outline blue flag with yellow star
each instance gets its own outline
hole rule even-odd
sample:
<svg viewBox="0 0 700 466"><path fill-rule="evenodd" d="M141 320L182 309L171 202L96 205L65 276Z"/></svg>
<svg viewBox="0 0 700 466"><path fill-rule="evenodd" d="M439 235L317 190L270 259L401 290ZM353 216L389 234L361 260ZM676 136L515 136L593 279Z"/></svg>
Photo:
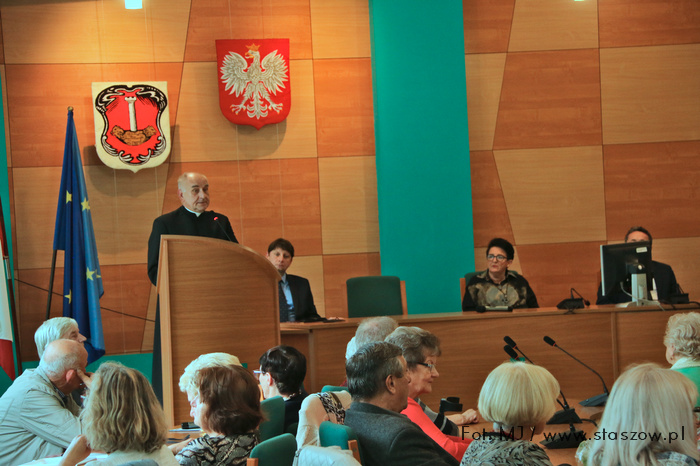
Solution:
<svg viewBox="0 0 700 466"><path fill-rule="evenodd" d="M90 209L73 115L73 111L69 109L66 134L61 185L58 202L54 240L54 250L64 250L64 281L63 316L75 319L79 325L80 333L86 337L85 346L88 352L88 359L91 363L105 354L105 348L99 298L104 294Z"/></svg>

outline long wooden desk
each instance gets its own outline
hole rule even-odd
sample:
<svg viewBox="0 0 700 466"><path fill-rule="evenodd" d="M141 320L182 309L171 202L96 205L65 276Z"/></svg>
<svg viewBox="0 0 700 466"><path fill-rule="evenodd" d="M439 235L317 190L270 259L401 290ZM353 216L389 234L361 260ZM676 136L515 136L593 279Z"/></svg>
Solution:
<svg viewBox="0 0 700 466"><path fill-rule="evenodd" d="M436 409L442 396L459 396L465 408L476 407L480 389L489 371L509 358L503 350L505 335L514 339L522 351L537 364L544 366L557 378L566 397L581 400L603 392L602 384L596 376L559 350L544 343L543 336L550 336L562 347L599 372L609 388L620 373L630 364L649 361L666 366L663 336L668 318L677 311L662 311L657 308L619 308L602 306L570 312L551 308L532 310L517 310L511 313L461 313L397 316L399 325L419 326L440 337L442 353L437 365L441 377L434 384L433 393L420 398ZM349 319L338 323L285 323L280 325L282 343L296 347L306 355L308 368L305 385L308 391L320 391L323 385L338 385L345 379L344 358L347 342L352 338L361 319ZM697 310L698 305L676 306L684 311Z"/></svg>

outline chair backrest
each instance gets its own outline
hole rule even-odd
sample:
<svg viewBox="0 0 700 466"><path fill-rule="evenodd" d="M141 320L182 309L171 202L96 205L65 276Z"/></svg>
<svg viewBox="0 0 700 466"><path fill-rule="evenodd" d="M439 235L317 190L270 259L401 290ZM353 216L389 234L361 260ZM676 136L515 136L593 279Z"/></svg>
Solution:
<svg viewBox="0 0 700 466"><path fill-rule="evenodd" d="M367 276L350 278L346 281L347 291L348 317L369 317L389 315L400 315L405 314L405 299L401 281L396 276Z"/></svg>
<svg viewBox="0 0 700 466"><path fill-rule="evenodd" d="M461 292L460 296L462 296L463 297L466 291L466 287L467 283L471 280L471 278L482 272L483 271L472 271L474 272L469 272L464 275L465 276L460 278L460 288Z"/></svg>
<svg viewBox="0 0 700 466"><path fill-rule="evenodd" d="M261 442L283 434L284 430L285 405L284 400L281 396L277 396L261 401L261 409L264 415L264 419L259 428Z"/></svg>
<svg viewBox="0 0 700 466"><path fill-rule="evenodd" d="M329 385L324 385L322 388L321 392L325 393L326 392L348 391L348 387Z"/></svg>
<svg viewBox="0 0 700 466"><path fill-rule="evenodd" d="M247 466L293 466L295 453L297 449L296 440L293 435L286 433L273 438L263 441L253 448L247 461Z"/></svg>
<svg viewBox="0 0 700 466"><path fill-rule="evenodd" d="M326 421L321 423L319 430L319 435L321 446L325 447L334 446L338 446L342 449L347 450L352 450L355 457L360 462L358 442L357 436L351 427L341 424L336 424Z"/></svg>

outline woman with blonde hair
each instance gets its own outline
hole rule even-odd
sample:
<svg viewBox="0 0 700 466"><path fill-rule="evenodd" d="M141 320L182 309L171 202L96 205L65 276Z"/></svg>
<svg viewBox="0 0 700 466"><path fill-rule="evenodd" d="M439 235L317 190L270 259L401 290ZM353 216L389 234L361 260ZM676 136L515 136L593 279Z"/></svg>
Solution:
<svg viewBox="0 0 700 466"><path fill-rule="evenodd" d="M700 313L694 312L675 314L669 318L666 331L664 338L664 344L666 347L666 360L672 365L671 369L680 372L691 380L700 391ZM700 408L700 396L694 405Z"/></svg>
<svg viewBox="0 0 700 466"><path fill-rule="evenodd" d="M83 411L80 416L83 434L75 438L61 459L59 466L74 466L85 458L94 450L109 453L107 458L89 463L97 465L118 465L131 461L151 458L161 466L178 466L172 453L166 446L168 428L164 414L147 379L138 371L113 362L106 362L101 365L95 373Z"/></svg>
<svg viewBox="0 0 700 466"><path fill-rule="evenodd" d="M487 464L529 465L536 466L551 466L551 462L542 448L530 441L533 436L542 432L546 422L555 412L555 403L559 393L559 384L549 371L542 367L522 362L507 362L500 365L489 374L480 392L478 404L479 412L484 419L493 423L494 432L487 432L479 439L473 441L462 458L461 466Z"/></svg>
<svg viewBox="0 0 700 466"><path fill-rule="evenodd" d="M649 363L632 367L624 372L615 383L612 389L598 430L593 439L582 446L577 454L581 462L591 465L671 465L676 466L697 464L698 456L693 409L698 393L694 384L680 373Z"/></svg>

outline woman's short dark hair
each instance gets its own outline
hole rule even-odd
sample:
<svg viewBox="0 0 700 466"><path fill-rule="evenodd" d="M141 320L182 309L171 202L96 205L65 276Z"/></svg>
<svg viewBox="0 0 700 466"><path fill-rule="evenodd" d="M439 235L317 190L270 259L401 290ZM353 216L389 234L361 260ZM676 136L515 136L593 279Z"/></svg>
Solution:
<svg viewBox="0 0 700 466"><path fill-rule="evenodd" d="M198 388L201 403L206 403L206 408L202 416L206 429L214 432L221 433L227 436L251 432L259 425L263 417L260 405L260 392L257 380L243 367L231 365L229 366L215 366L202 368L195 375L195 384Z"/></svg>
<svg viewBox="0 0 700 466"><path fill-rule="evenodd" d="M489 243L486 250L486 255L488 255L489 251L492 247L496 247L502 249L506 254L507 260L514 260L514 248L512 244L508 241L502 238L493 238Z"/></svg>
<svg viewBox="0 0 700 466"><path fill-rule="evenodd" d="M271 375L275 382L278 390L283 395L290 395L300 392L306 373L306 359L304 355L295 348L290 346L281 345L272 348L265 352L259 359L260 366L262 371Z"/></svg>

